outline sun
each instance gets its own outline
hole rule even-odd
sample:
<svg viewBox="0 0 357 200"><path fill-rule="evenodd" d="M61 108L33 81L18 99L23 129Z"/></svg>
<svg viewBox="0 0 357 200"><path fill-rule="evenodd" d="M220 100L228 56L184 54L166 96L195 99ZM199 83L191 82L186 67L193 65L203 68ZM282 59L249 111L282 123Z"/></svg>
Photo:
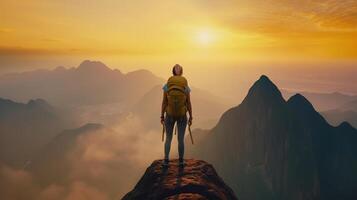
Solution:
<svg viewBox="0 0 357 200"><path fill-rule="evenodd" d="M215 39L215 37L214 33L210 30L206 29L208 30L201 30L197 32L196 37L197 42L202 45L209 45L213 43Z"/></svg>

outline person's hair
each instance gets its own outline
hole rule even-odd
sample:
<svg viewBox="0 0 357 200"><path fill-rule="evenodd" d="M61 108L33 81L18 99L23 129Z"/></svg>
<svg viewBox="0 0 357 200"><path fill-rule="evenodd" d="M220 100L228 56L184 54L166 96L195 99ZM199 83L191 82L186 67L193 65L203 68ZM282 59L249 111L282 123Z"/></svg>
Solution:
<svg viewBox="0 0 357 200"><path fill-rule="evenodd" d="M179 68L181 72L181 74L183 74L183 70L182 66L178 65L180 64L175 64L173 68L172 69L172 74L176 76L176 75L180 75L178 74L176 74L175 68Z"/></svg>

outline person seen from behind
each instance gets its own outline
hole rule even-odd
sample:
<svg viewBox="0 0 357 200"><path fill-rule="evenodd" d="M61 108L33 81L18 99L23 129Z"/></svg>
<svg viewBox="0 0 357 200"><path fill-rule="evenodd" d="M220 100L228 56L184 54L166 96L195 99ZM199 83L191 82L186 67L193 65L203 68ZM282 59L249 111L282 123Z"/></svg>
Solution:
<svg viewBox="0 0 357 200"><path fill-rule="evenodd" d="M163 88L163 96L161 112L161 122L164 126L166 132L166 136L164 148L164 166L168 166L169 162L169 156L175 123L177 128L178 145L179 161L179 166L184 166L184 139L187 123L190 127L193 119L192 114L192 107L190 97L190 93L191 91L188 85L188 81L186 79L183 75L183 68L177 64L173 67L172 72L173 76L170 77L166 83ZM189 118L187 118L187 111L189 115Z"/></svg>

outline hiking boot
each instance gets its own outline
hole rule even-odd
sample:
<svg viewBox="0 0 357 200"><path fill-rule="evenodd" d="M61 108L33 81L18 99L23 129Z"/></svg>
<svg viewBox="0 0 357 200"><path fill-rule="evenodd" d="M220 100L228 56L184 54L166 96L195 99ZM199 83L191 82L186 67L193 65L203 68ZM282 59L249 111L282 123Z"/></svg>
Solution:
<svg viewBox="0 0 357 200"><path fill-rule="evenodd" d="M184 161L181 157L179 160L179 167L183 167L184 165Z"/></svg>
<svg viewBox="0 0 357 200"><path fill-rule="evenodd" d="M163 167L168 167L169 165L169 159L164 159L163 163Z"/></svg>

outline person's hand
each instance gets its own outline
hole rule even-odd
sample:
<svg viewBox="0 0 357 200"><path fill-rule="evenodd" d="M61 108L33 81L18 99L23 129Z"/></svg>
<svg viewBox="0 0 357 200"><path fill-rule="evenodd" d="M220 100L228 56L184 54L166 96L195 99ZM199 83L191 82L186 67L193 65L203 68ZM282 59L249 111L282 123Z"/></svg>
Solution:
<svg viewBox="0 0 357 200"><path fill-rule="evenodd" d="M192 116L190 116L188 121L188 125L191 126L192 124L192 120L193 120Z"/></svg>
<svg viewBox="0 0 357 200"><path fill-rule="evenodd" d="M161 116L160 119L161 119L160 122L162 124L164 124L164 116Z"/></svg>

